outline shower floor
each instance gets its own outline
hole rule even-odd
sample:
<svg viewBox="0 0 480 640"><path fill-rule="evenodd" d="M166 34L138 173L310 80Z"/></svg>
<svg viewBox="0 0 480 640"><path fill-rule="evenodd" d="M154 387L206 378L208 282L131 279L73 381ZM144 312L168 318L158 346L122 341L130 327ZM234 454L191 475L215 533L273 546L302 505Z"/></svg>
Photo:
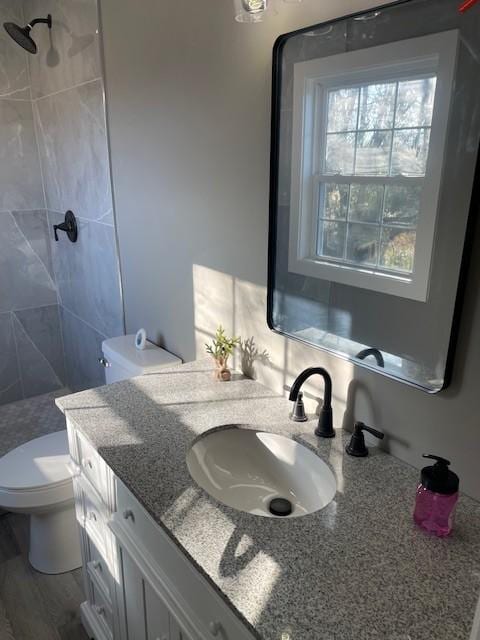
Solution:
<svg viewBox="0 0 480 640"><path fill-rule="evenodd" d="M60 430L65 429L65 420L62 414L54 404L55 398L71 393L67 387L58 391L10 403L0 406L0 456L34 438Z"/></svg>
<svg viewBox="0 0 480 640"><path fill-rule="evenodd" d="M33 570L28 561L28 516L3 512L0 516L0 640L88 640L80 621L79 606L84 600L81 569L59 575L46 575ZM68 388L55 392L0 406L0 457L12 449L36 437L64 429L65 425L64 417L54 404L55 398L69 393Z"/></svg>

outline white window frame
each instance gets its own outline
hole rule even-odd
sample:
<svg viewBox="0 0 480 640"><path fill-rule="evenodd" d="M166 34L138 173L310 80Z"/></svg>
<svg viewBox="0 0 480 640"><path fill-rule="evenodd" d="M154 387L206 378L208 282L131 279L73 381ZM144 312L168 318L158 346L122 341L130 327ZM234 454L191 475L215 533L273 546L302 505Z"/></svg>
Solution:
<svg viewBox="0 0 480 640"><path fill-rule="evenodd" d="M442 176L444 150L447 131L458 45L458 30L411 39L294 64L291 196L290 204L289 271L295 273L425 302L428 294L436 221ZM317 237L320 164L326 123L326 96L332 88L368 82L394 81L411 75L436 74L436 88L425 177L398 177L395 184L415 184L416 179L423 184L417 228L413 272L404 276L378 269L330 261L317 254ZM331 183L384 183L384 176L340 176L332 174Z"/></svg>

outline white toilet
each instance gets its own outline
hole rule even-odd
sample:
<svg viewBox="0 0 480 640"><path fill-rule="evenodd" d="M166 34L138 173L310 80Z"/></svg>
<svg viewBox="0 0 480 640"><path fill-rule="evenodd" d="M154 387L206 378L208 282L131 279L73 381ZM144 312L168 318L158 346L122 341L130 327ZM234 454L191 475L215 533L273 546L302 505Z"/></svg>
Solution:
<svg viewBox="0 0 480 640"><path fill-rule="evenodd" d="M33 567L42 573L55 574L72 570L81 566L81 557L78 530L75 517L72 479L69 467L68 438L65 430L37 438L11 451L0 459L0 507L8 511L30 514L30 539L29 560Z"/></svg>
<svg viewBox="0 0 480 640"><path fill-rule="evenodd" d="M42 573L55 574L70 571L82 565L78 527L76 521L67 432L62 431L37 438L11 451L0 459L0 507L6 511L30 514L30 539L29 560L33 567ZM105 340L102 345L104 357L99 360L105 368L106 384L140 375L148 375L165 367L182 363L179 358L147 341L144 351L135 348L135 336L128 335Z"/></svg>

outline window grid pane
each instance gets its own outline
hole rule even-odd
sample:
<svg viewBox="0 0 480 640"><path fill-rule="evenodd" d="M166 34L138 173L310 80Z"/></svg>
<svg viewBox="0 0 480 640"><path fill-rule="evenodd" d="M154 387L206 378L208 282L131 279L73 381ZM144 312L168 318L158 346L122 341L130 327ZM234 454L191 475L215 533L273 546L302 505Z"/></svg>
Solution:
<svg viewBox="0 0 480 640"><path fill-rule="evenodd" d="M387 191L393 188L389 185L377 185L337 184L333 183L320 184L320 190L317 241L317 254L322 257L345 264L369 267L404 275L413 272L416 232L416 224L412 215L419 201L421 188L415 186L411 195L411 208L407 210L405 223L390 215L386 217L386 206L389 202L390 212L395 210L395 200L391 193L387 200ZM352 202L358 208L358 196L354 193L359 186L364 188L373 187L381 201L377 221L359 219ZM396 204L396 211L400 210L400 215L404 214Z"/></svg>
<svg viewBox="0 0 480 640"><path fill-rule="evenodd" d="M326 174L359 175L424 175L428 150L436 82L436 76L430 76L382 83L366 83L358 87L329 90L328 95L327 121L325 131L325 155L323 162ZM363 107L368 104L368 93L370 89L380 94L385 93L387 102L391 99L388 94L393 93L393 113L391 121L388 112L389 107L380 108L368 122L377 126L365 126L366 118L362 111ZM410 127L407 117L409 113L405 104L399 104L399 95L410 95L415 88L423 87L423 95L416 95L416 111L412 112L417 121ZM354 103L354 110L350 114L345 110ZM357 161L359 148L364 151L360 154L361 162ZM383 126L390 121L392 126ZM366 101L361 98L367 94ZM399 116L400 106L403 110ZM339 111L335 112L337 104Z"/></svg>

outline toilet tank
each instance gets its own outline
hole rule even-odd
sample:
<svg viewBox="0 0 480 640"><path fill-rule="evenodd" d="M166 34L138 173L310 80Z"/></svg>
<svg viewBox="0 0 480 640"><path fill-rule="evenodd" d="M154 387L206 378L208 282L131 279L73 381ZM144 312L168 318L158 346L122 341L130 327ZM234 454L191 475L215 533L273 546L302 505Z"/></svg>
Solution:
<svg viewBox="0 0 480 640"><path fill-rule="evenodd" d="M107 384L145 374L154 373L165 367L181 364L181 359L148 341L144 350L137 349L135 345L135 334L106 339L102 344L102 349L104 357L102 363L105 368L105 379Z"/></svg>

